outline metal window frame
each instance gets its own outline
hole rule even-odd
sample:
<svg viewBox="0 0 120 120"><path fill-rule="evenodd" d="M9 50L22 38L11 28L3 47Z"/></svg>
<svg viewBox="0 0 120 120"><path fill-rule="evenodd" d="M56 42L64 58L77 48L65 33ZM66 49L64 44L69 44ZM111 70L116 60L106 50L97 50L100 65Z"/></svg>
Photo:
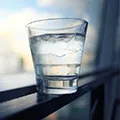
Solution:
<svg viewBox="0 0 120 120"><path fill-rule="evenodd" d="M99 37L98 49L96 53L96 65L99 67L108 67L115 64L116 63L116 59L120 59L120 58L116 58L115 53L115 47L117 40L116 38L117 28L119 17L119 0L104 0L103 12L102 13ZM106 84L104 84L104 88L102 88L99 89L99 91L103 91L103 89L104 89L104 93L101 94L104 94L103 100L104 106L100 106L103 107L104 107L104 112L103 117L99 120L110 120L113 112L112 110L113 110L114 105L117 95L117 85L119 81L117 80L114 81L111 77L110 79L112 79ZM96 97L95 99L96 94L98 94L100 93L96 91L98 90L97 89L92 92L91 95L92 102L95 101ZM98 120L100 118L93 118L96 120L96 119ZM119 77L118 77L114 79L119 79ZM95 95L94 92L96 93ZM117 64L119 64L118 62Z"/></svg>

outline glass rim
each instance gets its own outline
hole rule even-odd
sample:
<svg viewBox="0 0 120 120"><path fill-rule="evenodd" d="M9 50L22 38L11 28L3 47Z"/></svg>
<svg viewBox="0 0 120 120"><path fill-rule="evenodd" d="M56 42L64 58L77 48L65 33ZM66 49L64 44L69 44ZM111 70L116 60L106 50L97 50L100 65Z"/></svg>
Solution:
<svg viewBox="0 0 120 120"><path fill-rule="evenodd" d="M81 24L71 26L71 27L60 28L56 29L52 28L54 29L50 28L52 29L46 29L42 28L44 29L31 27L29 26L31 25L38 22L52 21L55 20L71 20L82 21L84 25L85 23L87 27L88 23L86 20L79 18L72 18L66 17L64 18L49 18L37 20L30 22L26 25L27 29L29 27L33 29L44 30L56 30L69 29L79 26Z"/></svg>

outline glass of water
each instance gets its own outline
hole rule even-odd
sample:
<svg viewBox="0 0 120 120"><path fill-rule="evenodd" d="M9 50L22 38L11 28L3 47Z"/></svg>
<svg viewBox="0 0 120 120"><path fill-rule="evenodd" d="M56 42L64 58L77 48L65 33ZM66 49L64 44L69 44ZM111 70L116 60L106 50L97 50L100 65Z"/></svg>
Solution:
<svg viewBox="0 0 120 120"><path fill-rule="evenodd" d="M30 22L27 26L28 30L29 39L30 47L34 65L36 76L37 85L37 89L38 93L42 92L48 94L68 94L73 93L77 91L78 81L77 77L80 73L80 69L82 56L84 45L85 37L88 23L84 20L77 18L50 18L52 19L47 19Z"/></svg>

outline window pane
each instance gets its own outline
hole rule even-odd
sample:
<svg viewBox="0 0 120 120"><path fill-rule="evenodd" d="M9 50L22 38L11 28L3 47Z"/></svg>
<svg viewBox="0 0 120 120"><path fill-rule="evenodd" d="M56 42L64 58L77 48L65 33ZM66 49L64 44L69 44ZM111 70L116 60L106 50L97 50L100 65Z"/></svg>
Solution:
<svg viewBox="0 0 120 120"><path fill-rule="evenodd" d="M11 5L11 0L7 0L7 4L6 1L1 1L0 8L0 15L2 16L0 20L0 75L1 79L0 83L0 87L2 90L15 88L17 87L29 85L35 83L35 79L33 65L27 37L27 32L25 28L25 25L29 22L40 19L46 18L57 17L57 18L62 17L78 17L87 20L89 24L86 38L81 69L81 73L88 71L94 68L95 66L96 48L97 50L98 37L101 17L102 5L103 0L29 0L29 2L24 0L12 0L13 5L12 3ZM68 118L75 119L80 118L83 120L87 120L89 116L90 99L90 95L89 93L84 96L66 106L57 112L50 118L48 119L54 120L54 116L58 119ZM79 85L81 85L81 82L88 82L86 81L79 81Z"/></svg>

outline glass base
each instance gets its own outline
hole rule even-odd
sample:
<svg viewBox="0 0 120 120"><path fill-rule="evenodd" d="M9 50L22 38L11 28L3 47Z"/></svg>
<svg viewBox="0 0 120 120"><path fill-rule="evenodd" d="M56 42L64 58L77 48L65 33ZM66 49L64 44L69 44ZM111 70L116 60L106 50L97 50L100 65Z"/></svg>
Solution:
<svg viewBox="0 0 120 120"><path fill-rule="evenodd" d="M69 94L73 93L77 91L77 79L71 80L64 80L56 79L52 80L48 79L50 80L41 80L41 82L36 82L40 84L38 85L37 83L37 90L39 93L52 94ZM40 79L37 79L37 81L40 81Z"/></svg>
<svg viewBox="0 0 120 120"><path fill-rule="evenodd" d="M46 94L69 94L74 93L78 90L76 89L64 89L60 88L62 89L43 89L43 92Z"/></svg>

